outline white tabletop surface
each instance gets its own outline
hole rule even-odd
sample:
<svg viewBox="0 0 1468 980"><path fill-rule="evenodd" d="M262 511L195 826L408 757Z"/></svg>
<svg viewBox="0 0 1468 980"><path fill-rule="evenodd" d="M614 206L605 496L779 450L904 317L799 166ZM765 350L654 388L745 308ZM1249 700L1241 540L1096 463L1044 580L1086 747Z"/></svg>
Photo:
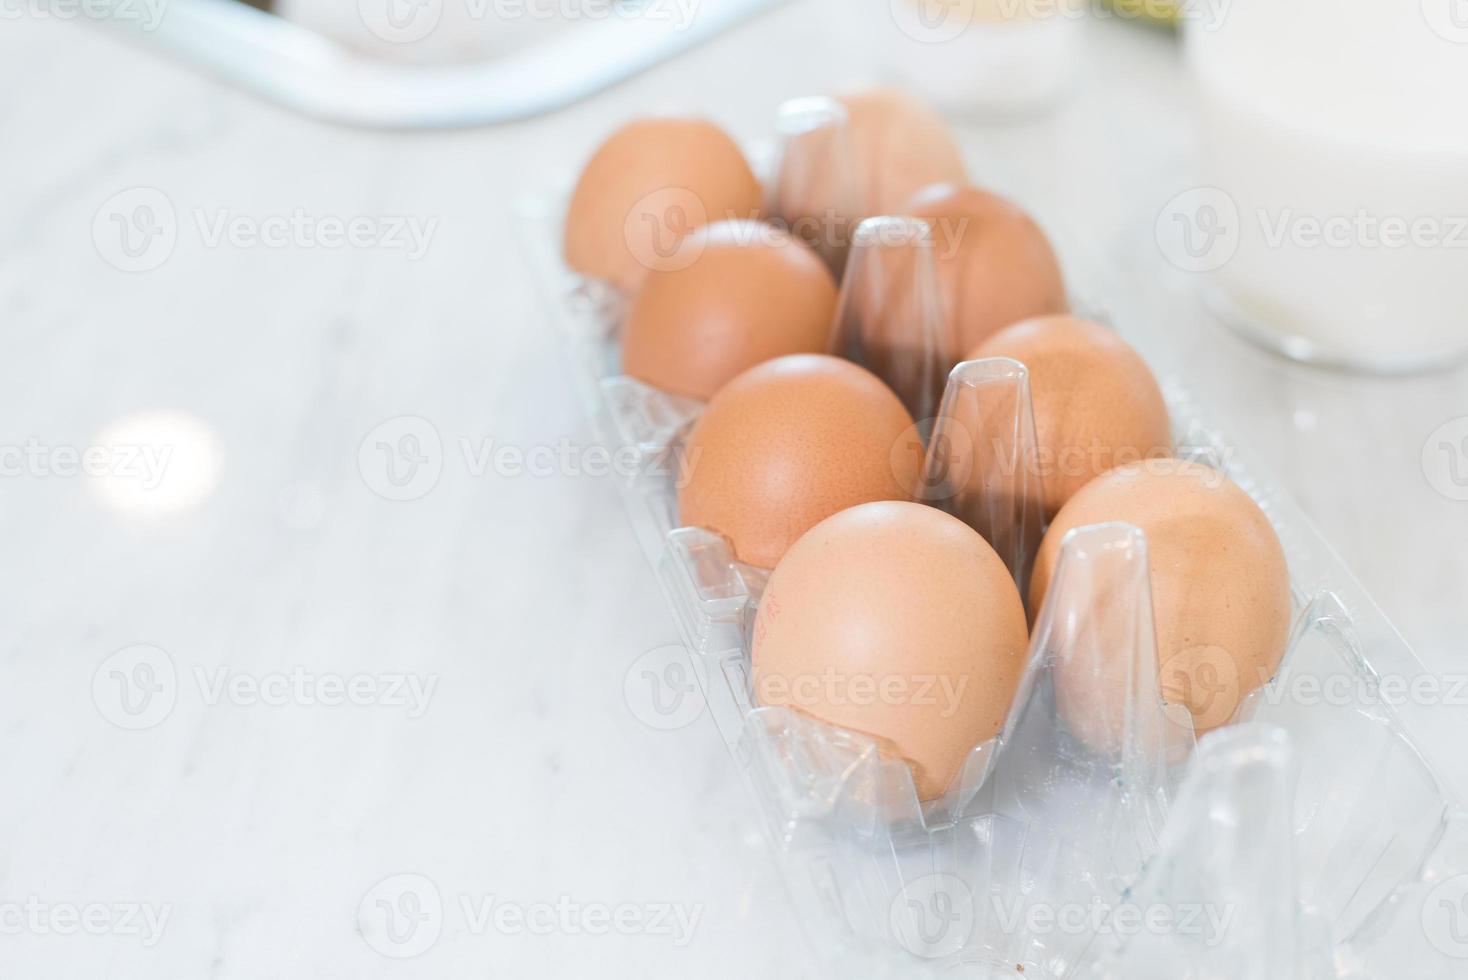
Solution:
<svg viewBox="0 0 1468 980"><path fill-rule="evenodd" d="M628 666L677 634L607 479L476 473L475 453L493 446L585 448L591 437L510 215L519 198L565 181L601 134L636 112L675 106L712 114L746 140L763 136L778 101L858 78L824 39L823 8L806 4L771 15L573 109L507 128L420 135L351 131L292 116L105 32L53 19L12 19L0 35L0 208L0 445L40 448L0 483L5 628L0 644L0 719L10 750L0 755L0 958L12 977L804 977L807 956L754 816L707 717L668 733L645 725L623 693ZM1438 494L1422 469L1422 447L1438 426L1468 412L1468 373L1369 381L1289 366L1214 328L1120 325L1161 362L1180 369L1214 417L1295 495L1433 670L1463 671L1468 630L1468 505ZM1083 227L1093 255L1119 246L1130 208L1188 186L1176 51L1160 33L1109 25L1099 30L1076 96L1057 121L959 129L975 180L1018 195L1048 226ZM401 215L435 223L426 251L210 243L207 225L226 213L251 220L299 209L316 216ZM118 271L93 243L93 217L113 195L139 186L161 190L180 218L172 255L146 274ZM410 504L385 500L359 465L359 447L376 425L404 415L429 420L445 447L437 486ZM111 480L68 475L65 449L151 439L175 444L164 510L138 511L118 457ZM410 960L387 957L358 927L405 884L443 903L434 944ZM130 715L117 697L140 663L175 679L166 716ZM335 680L372 684L347 704L322 704ZM515 929L517 910L550 927ZM597 926L600 914L624 916L625 928Z"/></svg>

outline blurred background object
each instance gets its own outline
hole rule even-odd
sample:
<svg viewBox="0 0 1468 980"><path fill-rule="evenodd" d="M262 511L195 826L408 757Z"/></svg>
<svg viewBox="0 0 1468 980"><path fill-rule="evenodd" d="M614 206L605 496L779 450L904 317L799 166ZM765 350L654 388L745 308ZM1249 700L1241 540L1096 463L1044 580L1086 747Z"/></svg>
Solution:
<svg viewBox="0 0 1468 980"><path fill-rule="evenodd" d="M1174 25L1178 22L1181 6L1187 0L1103 0L1102 6L1124 17L1129 17L1164 25Z"/></svg>
<svg viewBox="0 0 1468 980"><path fill-rule="evenodd" d="M1077 70L1088 10L1085 0L860 0L823 0L830 23L840 32L856 63L883 81L904 85L937 107L954 115L994 118L1033 115L1052 109L1067 94Z"/></svg>
<svg viewBox="0 0 1468 980"><path fill-rule="evenodd" d="M1189 63L1197 83L1204 141L1201 176L1204 184L1186 246L1199 271L1208 272L1213 305L1227 323L1267 346L1290 356L1377 372L1439 366L1468 352L1468 130L1463 101L1468 89L1468 50L1424 14L1433 4L1368 0L1233 0L1216 22L1188 16L1183 21Z"/></svg>
<svg viewBox="0 0 1468 980"><path fill-rule="evenodd" d="M786 0L359 0L344 4L315 0L283 0L261 6L226 0L156 0L141 17L135 0L99 0L104 20L197 66L287 108L332 122L376 128L438 128L501 123L544 113L589 97Z"/></svg>

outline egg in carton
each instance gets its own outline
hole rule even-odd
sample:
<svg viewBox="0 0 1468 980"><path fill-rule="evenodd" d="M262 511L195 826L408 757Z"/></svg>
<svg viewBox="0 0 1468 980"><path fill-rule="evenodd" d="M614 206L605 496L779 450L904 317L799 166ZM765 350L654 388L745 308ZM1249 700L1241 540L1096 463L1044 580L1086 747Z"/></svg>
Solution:
<svg viewBox="0 0 1468 980"><path fill-rule="evenodd" d="M1253 686L1215 670L1230 725L1197 743L1192 704L1168 703L1160 683L1145 533L1122 523L1077 527L1064 541L1038 613L1022 680L999 733L971 747L956 779L937 799L922 800L910 767L874 739L756 699L750 652L768 570L738 561L723 536L679 521L677 451L703 404L619 375L616 347L621 305L599 286L567 274L556 255L551 222L544 211L531 215L538 256L576 354L595 422L610 443L634 447L644 463L622 486L633 520L677 617L708 707L756 801L816 948L836 975L855 969L866 975L1035 976L1109 980L1161 964L1180 977L1388 977L1406 947L1430 970L1449 967L1441 942L1401 945L1401 909L1463 878L1468 821L1421 751L1420 726L1379 695L1380 678L1426 675L1404 644L1288 501L1261 482L1202 422L1180 388L1167 392L1179 457L1218 468L1252 496L1273 523L1289 557L1295 623L1281 670ZM1044 479L1032 468L1035 428L1027 370L1017 361L995 358L962 363L949 374L936 413L919 426L922 480L913 493L964 520L992 544L1024 593L1045 521ZM875 240L849 252L832 347L886 371L920 420L954 348L939 322L922 326L930 343L882 362L880 317L856 315L894 301L912 317L941 305L919 231L907 217L882 217L873 226L894 235L902 262L877 251L895 239ZM1067 701L1086 677L1106 679L1101 738ZM1360 696L1309 699L1298 690L1331 685ZM1123 920L1152 912L1163 925L1124 928ZM877 280L876 301L856 297Z"/></svg>

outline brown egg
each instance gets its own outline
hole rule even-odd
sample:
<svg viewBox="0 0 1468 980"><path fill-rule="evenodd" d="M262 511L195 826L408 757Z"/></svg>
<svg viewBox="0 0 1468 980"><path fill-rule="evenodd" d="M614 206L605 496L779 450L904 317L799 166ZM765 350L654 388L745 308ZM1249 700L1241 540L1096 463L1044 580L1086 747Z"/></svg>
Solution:
<svg viewBox="0 0 1468 980"><path fill-rule="evenodd" d="M1022 675L1027 655L1026 621L1020 597L1002 562L981 536L957 519L916 502L867 503L827 518L796 541L773 572L762 597L754 626L753 659L755 696L761 704L790 707L828 723L875 737L884 754L909 762L921 800L940 797L960 771L971 750L1000 732Z"/></svg>
<svg viewBox="0 0 1468 980"><path fill-rule="evenodd" d="M1169 703L1188 705L1198 735L1229 722L1245 695L1273 677L1284 655L1291 622L1291 598L1286 560L1271 523L1252 499L1221 473L1198 463L1169 459L1131 464L1112 470L1083 487L1060 512L1042 542L1031 581L1030 607L1038 611L1054 571L1064 535L1075 527L1118 521L1138 527L1146 537L1161 693ZM1095 747L1115 743L1123 715L1125 672L1120 663L1117 670L1097 677L1082 670L1056 672L1055 682L1060 709L1076 732Z"/></svg>
<svg viewBox="0 0 1468 980"><path fill-rule="evenodd" d="M906 212L929 222L935 239L935 255L945 308L957 335L957 351L968 351L999 330L1026 318L1065 312L1069 309L1059 263L1045 234L1028 214L999 196L960 183L927 187L906 202Z"/></svg>
<svg viewBox="0 0 1468 980"><path fill-rule="evenodd" d="M671 393L707 400L732 377L760 363L785 354L826 351L837 299L836 285L826 266L811 249L770 225L747 221L716 223L691 233L680 248L696 254L688 266L650 273L634 299L626 320L622 340L623 372Z"/></svg>
<svg viewBox="0 0 1468 980"><path fill-rule="evenodd" d="M646 118L626 124L601 145L584 168L569 204L564 233L564 256L569 267L587 276L608 280L626 292L635 291L650 268L666 268L680 261L677 247L688 231L719 220L757 218L762 204L762 189L737 144L723 130L707 120L682 118Z"/></svg>
<svg viewBox="0 0 1468 980"><path fill-rule="evenodd" d="M861 192L865 216L899 214L917 191L933 183L964 181L965 172L961 153L946 122L936 112L911 96L896 89L879 88L838 96L847 111L848 142L857 162L855 173Z"/></svg>
<svg viewBox="0 0 1468 980"><path fill-rule="evenodd" d="M711 401L690 434L684 449L687 478L678 492L681 523L715 530L728 538L741 562L772 569L795 539L832 513L869 501L910 499L919 477L920 453L892 451L908 435L913 422L894 393L870 372L836 357L810 354L780 357L748 370L725 385Z"/></svg>
<svg viewBox="0 0 1468 980"><path fill-rule="evenodd" d="M935 182L964 180L962 158L944 121L930 109L896 90L876 89L833 98L815 97L792 100L781 107L782 156L774 177L773 198L778 217L802 240L816 248L839 276L858 224L866 217L899 214L914 192Z"/></svg>
<svg viewBox="0 0 1468 980"><path fill-rule="evenodd" d="M1064 504L1091 479L1120 464L1172 455L1170 424L1166 403L1156 381L1142 358L1113 332L1097 324L1072 316L1051 316L1024 321L1004 329L970 352L967 359L1006 357L1019 361L1028 367L1039 455L1037 463L1044 486L1045 517L1052 519Z"/></svg>

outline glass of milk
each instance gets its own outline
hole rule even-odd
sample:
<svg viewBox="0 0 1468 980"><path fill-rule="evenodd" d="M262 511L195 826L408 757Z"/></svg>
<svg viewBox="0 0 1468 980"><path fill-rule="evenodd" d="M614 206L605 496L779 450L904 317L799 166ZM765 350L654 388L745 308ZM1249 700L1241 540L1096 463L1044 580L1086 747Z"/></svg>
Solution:
<svg viewBox="0 0 1468 980"><path fill-rule="evenodd" d="M1183 19L1188 59L1200 93L1205 185L1193 192L1195 227L1185 229L1217 310L1234 328L1289 356L1380 373L1432 367L1468 354L1468 0L1228 0L1212 17Z"/></svg>

